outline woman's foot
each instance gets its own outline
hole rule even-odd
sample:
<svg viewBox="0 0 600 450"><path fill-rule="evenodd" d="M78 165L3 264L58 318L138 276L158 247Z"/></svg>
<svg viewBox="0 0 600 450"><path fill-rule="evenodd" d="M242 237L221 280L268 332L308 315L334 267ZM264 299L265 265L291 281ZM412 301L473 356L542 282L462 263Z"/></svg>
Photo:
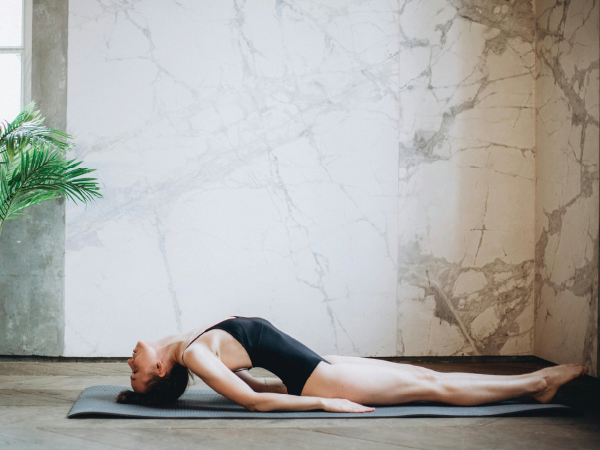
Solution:
<svg viewBox="0 0 600 450"><path fill-rule="evenodd" d="M532 397L541 403L547 403L551 401L560 387L572 380L578 377L586 375L588 372L588 368L575 364L570 364L566 365L562 365L546 368L536 372L545 379L546 387L536 394Z"/></svg>

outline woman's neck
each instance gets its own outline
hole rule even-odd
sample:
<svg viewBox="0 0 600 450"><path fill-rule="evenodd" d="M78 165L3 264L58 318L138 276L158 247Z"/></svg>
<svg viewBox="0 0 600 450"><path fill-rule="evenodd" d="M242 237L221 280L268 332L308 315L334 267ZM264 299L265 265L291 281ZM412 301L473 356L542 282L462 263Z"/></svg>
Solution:
<svg viewBox="0 0 600 450"><path fill-rule="evenodd" d="M182 335L171 335L154 342L154 344L158 357L162 360L164 364L170 368L176 363L180 365L180 359L181 347L185 339Z"/></svg>

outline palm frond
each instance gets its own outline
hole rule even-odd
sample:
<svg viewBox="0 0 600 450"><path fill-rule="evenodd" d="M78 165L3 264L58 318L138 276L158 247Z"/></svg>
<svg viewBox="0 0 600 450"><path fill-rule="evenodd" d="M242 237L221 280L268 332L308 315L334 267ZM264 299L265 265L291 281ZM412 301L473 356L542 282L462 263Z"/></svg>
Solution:
<svg viewBox="0 0 600 450"><path fill-rule="evenodd" d="M35 110L35 102L31 102L10 124L6 121L0 123L0 163L8 163L12 161L21 153L30 146L45 144L55 149L66 150L71 148L71 144L69 140L71 136L63 132L43 126L44 118L40 117L40 112Z"/></svg>
<svg viewBox="0 0 600 450"><path fill-rule="evenodd" d="M63 196L75 202L86 203L102 196L100 193L97 178L81 177L96 170L94 169L80 168L81 161L63 159L60 151L49 144L38 141L34 147L20 154L20 158L0 167L0 222L11 219L14 214L23 209L38 203Z"/></svg>

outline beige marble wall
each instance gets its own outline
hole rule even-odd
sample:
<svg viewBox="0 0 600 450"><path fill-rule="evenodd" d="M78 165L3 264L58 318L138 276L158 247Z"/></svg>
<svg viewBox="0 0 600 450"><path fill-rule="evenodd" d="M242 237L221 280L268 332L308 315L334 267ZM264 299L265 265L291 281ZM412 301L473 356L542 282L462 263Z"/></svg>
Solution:
<svg viewBox="0 0 600 450"><path fill-rule="evenodd" d="M536 48L539 72L536 82L537 111L536 124L537 153L536 158L536 252L535 355L557 363L581 363L591 367L597 376L598 314L598 229L599 87L599 6L597 1L536 1L537 39Z"/></svg>
<svg viewBox="0 0 600 450"><path fill-rule="evenodd" d="M398 320L397 355L466 355L531 354L533 347L533 322L535 149L535 31L532 1L504 1L432 0L427 2L401 1L399 18L401 39L400 66L400 104L401 108L399 197Z"/></svg>

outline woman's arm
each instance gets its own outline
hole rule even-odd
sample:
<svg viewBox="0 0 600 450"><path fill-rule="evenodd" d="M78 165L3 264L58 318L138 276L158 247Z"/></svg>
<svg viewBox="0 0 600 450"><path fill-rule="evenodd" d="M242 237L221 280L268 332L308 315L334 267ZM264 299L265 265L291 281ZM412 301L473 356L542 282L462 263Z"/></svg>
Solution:
<svg viewBox="0 0 600 450"><path fill-rule="evenodd" d="M287 388L280 379L276 378L257 378L253 376L246 370L235 371L234 373L256 392L265 393L271 392L269 393L287 394Z"/></svg>
<svg viewBox="0 0 600 450"><path fill-rule="evenodd" d="M313 397L271 393L262 393L254 392L248 385L235 375L209 350L200 347L189 350L186 354L186 365L210 387L220 394L229 399L252 411L273 411L277 410L294 411L304 411L318 409L323 409L327 411L346 412L363 412L374 410L343 399L329 399Z"/></svg>

